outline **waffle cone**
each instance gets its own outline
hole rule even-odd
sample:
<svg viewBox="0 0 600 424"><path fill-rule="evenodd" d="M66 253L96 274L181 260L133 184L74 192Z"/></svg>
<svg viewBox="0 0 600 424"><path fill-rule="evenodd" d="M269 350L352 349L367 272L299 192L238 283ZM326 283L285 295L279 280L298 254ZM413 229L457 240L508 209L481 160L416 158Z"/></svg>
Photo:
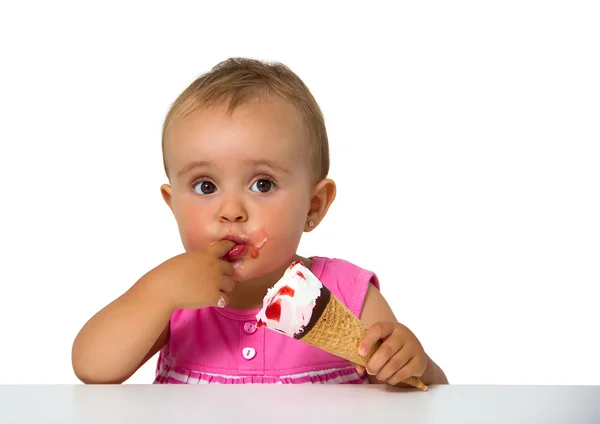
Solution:
<svg viewBox="0 0 600 424"><path fill-rule="evenodd" d="M300 339L302 341L361 366L366 367L367 363L381 345L381 342L376 343L367 356L361 356L358 352L359 344L366 333L367 329L364 325L335 295L331 294L330 298L321 315L315 323ZM411 377L401 381L404 383L422 390L427 390L427 388L417 377Z"/></svg>

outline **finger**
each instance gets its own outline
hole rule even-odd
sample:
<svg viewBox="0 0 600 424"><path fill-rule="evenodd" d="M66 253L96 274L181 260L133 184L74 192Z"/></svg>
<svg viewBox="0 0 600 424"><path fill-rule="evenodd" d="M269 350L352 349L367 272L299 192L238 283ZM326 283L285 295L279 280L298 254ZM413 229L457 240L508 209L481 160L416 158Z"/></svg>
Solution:
<svg viewBox="0 0 600 424"><path fill-rule="evenodd" d="M355 365L356 371L359 373L357 374L363 375L365 372L365 367L364 367L360 365Z"/></svg>
<svg viewBox="0 0 600 424"><path fill-rule="evenodd" d="M234 269L233 264L227 261L222 260L220 261L219 262L221 273L227 276L232 276L234 272Z"/></svg>
<svg viewBox="0 0 600 424"><path fill-rule="evenodd" d="M370 352L372 348L379 340L388 336L393 332L394 328L394 324L390 322L380 322L375 324L371 327L363 338L359 346L359 355L366 356Z"/></svg>
<svg viewBox="0 0 600 424"><path fill-rule="evenodd" d="M387 379L386 383L390 385L397 385L406 379L413 376L419 377L423 374L418 372L413 371L414 367L415 359L411 358L402 368L395 372L392 376Z"/></svg>
<svg viewBox="0 0 600 424"><path fill-rule="evenodd" d="M228 277L223 277L223 278L219 287L222 292L227 293L232 292L235 287L236 284L234 280Z"/></svg>
<svg viewBox="0 0 600 424"><path fill-rule="evenodd" d="M209 246L208 250L216 255L220 258L228 253L236 244L237 243L227 240L223 240L213 243Z"/></svg>
<svg viewBox="0 0 600 424"><path fill-rule="evenodd" d="M403 347L403 343L401 339L392 335L384 342L382 344L369 361L366 368L368 374L377 376L384 367Z"/></svg>
<svg viewBox="0 0 600 424"><path fill-rule="evenodd" d="M410 350L405 348L406 349L400 349L395 355L390 358L387 362L379 371L376 375L376 378L380 381L385 382L393 376L400 370L412 359L413 355Z"/></svg>

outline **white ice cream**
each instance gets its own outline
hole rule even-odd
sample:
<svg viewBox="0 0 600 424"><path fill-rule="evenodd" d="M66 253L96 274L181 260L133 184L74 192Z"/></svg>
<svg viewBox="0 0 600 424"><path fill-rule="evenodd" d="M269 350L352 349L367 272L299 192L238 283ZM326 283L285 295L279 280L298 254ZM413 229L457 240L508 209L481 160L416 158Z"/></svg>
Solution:
<svg viewBox="0 0 600 424"><path fill-rule="evenodd" d="M273 287L268 290L263 302L263 307L256 317L259 326L265 326L272 330L277 330L291 337L302 332L310 320L317 299L321 294L322 283L316 277L302 262L296 261L290 265L282 277Z"/></svg>

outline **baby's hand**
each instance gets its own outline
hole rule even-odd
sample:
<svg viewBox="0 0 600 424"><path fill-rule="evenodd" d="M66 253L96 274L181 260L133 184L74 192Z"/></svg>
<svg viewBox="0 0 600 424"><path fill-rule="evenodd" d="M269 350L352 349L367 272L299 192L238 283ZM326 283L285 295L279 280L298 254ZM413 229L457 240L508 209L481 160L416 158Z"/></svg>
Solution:
<svg viewBox="0 0 600 424"><path fill-rule="evenodd" d="M172 258L159 266L165 284L166 294L173 309L198 309L210 306L224 307L228 302L227 294L234 289L235 283L231 277L234 271L231 263L221 258L234 247L236 243L229 241L220 241L203 250L190 251Z"/></svg>
<svg viewBox="0 0 600 424"><path fill-rule="evenodd" d="M383 340L382 344L367 364L366 370L368 374L375 376L379 381L392 385L396 385L406 378L413 377L422 377L427 367L427 357L421 344L415 335L406 327L398 322L378 322L372 326L362 340L359 346L360 355L366 355L379 339ZM361 373L365 370L362 366L357 366L357 370Z"/></svg>

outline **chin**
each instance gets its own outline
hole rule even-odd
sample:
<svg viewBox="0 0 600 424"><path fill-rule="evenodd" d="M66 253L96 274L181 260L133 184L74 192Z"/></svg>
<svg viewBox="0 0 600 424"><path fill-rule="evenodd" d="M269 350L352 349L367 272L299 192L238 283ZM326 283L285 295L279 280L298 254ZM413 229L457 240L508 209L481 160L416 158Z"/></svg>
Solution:
<svg viewBox="0 0 600 424"><path fill-rule="evenodd" d="M253 266L249 266L246 260L238 260L233 263L234 272L232 277L236 282L241 282L253 279L259 277L259 272L257 268Z"/></svg>
<svg viewBox="0 0 600 424"><path fill-rule="evenodd" d="M245 258L244 260L233 262L234 272L233 279L238 282L243 282L259 278L283 268L287 267L287 262L280 264L269 261L259 260L252 258Z"/></svg>

